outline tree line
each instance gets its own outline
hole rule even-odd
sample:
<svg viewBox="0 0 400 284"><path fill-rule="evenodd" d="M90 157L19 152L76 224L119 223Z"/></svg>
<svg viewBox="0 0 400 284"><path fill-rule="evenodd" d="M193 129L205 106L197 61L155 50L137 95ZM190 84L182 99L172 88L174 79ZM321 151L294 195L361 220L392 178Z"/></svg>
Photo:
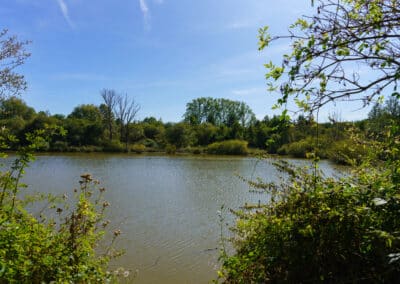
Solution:
<svg viewBox="0 0 400 284"><path fill-rule="evenodd" d="M4 130L18 138L19 144L26 144L26 134L47 127L62 127L65 131L66 135L55 135L42 147L42 151L91 151L124 152L165 151L174 152L181 149L196 153L207 152L208 147L214 143L233 141L240 141L251 149L260 149L272 154L289 155L304 158L316 148L320 157L329 158L337 162L347 164L360 161L364 152L362 148L349 147L349 138L355 130L372 139L377 139L374 133L378 133L388 122L394 120L399 122L400 114L399 98L392 97L384 103L374 105L367 119L355 122L342 121L339 114L330 114L328 122L319 123L310 116L300 115L293 119L279 115L267 116L258 120L248 105L243 102L205 97L195 99L188 103L182 121L174 123L170 122L165 123L160 119L149 116L140 121L136 119L141 106L133 99L126 94L120 94L111 89L105 89L99 92L103 101L100 105L86 104L76 106L68 116L41 111L37 112L18 97L13 96L0 100L0 124Z"/></svg>

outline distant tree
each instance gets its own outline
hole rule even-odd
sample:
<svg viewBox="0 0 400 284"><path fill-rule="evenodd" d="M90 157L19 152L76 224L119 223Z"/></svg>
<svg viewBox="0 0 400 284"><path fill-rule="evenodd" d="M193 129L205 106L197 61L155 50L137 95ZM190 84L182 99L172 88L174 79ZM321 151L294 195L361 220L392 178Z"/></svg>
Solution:
<svg viewBox="0 0 400 284"><path fill-rule="evenodd" d="M12 97L7 98L0 101L0 119L9 119L19 117L23 118L25 120L29 120L33 118L35 114L35 110L31 107L27 106L25 102L22 100L16 97L12 96Z"/></svg>
<svg viewBox="0 0 400 284"><path fill-rule="evenodd" d="M100 110L97 106L90 104L85 105L76 106L69 116L66 119L67 138L69 142L73 145L77 146L88 145L97 145L102 137L103 135L102 118Z"/></svg>
<svg viewBox="0 0 400 284"><path fill-rule="evenodd" d="M114 118L113 111L115 108L117 101L118 96L117 95L115 91L116 90L108 89L103 89L100 93L102 98L103 98L105 106L104 111L104 118L108 127L109 137L109 141L112 141L113 135L113 128Z"/></svg>
<svg viewBox="0 0 400 284"><path fill-rule="evenodd" d="M226 99L217 99L209 97L201 97L193 100L186 105L186 111L184 115L184 121L193 125L198 125L202 123L210 123L219 126L223 124L229 127L233 126L237 121L242 127L247 127L255 121L255 116L254 114L248 105L242 102L234 101Z"/></svg>
<svg viewBox="0 0 400 284"><path fill-rule="evenodd" d="M198 145L206 146L216 141L218 131L218 127L210 123L204 123L195 127L195 134Z"/></svg>
<svg viewBox="0 0 400 284"><path fill-rule="evenodd" d="M88 120L92 122L96 122L101 121L101 115L100 111L98 107L92 104L84 104L78 106L74 108L70 115L68 116L69 118L84 119Z"/></svg>
<svg viewBox="0 0 400 284"><path fill-rule="evenodd" d="M133 121L137 114L140 109L140 105L132 98L130 98L126 93L125 96L119 94L116 101L116 107L115 112L120 122L120 126L121 140L124 137L126 147L126 151L128 151L129 141L130 125Z"/></svg>
<svg viewBox="0 0 400 284"><path fill-rule="evenodd" d="M13 96L18 94L22 91L26 90L27 86L24 76L19 74L15 73L15 69L19 66L23 64L30 55L30 53L26 52L25 47L29 42L27 41L22 42L18 40L16 36L8 36L8 30L4 29L5 30L0 31L0 98L4 98L8 96Z"/></svg>
<svg viewBox="0 0 400 284"><path fill-rule="evenodd" d="M34 109L26 105L26 103L20 99L13 96L11 97L0 100L0 127L6 127L10 132L18 137L23 137L24 129L31 121L35 116L36 114Z"/></svg>
<svg viewBox="0 0 400 284"><path fill-rule="evenodd" d="M165 135L166 135L167 142L179 148L185 147L193 143L193 137L190 125L189 125L185 123L176 123L170 125L166 127L166 131Z"/></svg>

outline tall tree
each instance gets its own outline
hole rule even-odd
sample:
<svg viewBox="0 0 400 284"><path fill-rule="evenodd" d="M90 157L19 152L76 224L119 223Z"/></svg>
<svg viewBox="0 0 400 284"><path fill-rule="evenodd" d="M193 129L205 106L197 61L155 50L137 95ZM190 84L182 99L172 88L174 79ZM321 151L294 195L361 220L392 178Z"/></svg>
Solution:
<svg viewBox="0 0 400 284"><path fill-rule="evenodd" d="M129 141L129 130L130 130L129 126L133 121L137 114L140 109L140 105L132 98L131 98L126 94L124 95L119 95L117 96L115 112L120 122L121 129L120 130L122 140L124 136L124 138L126 147L126 151L128 151Z"/></svg>
<svg viewBox="0 0 400 284"><path fill-rule="evenodd" d="M284 105L292 95L300 108L309 111L315 110L332 101L343 100L361 100L365 105L369 103L384 90L391 90L392 96L399 96L397 90L397 83L400 76L400 1L388 0L318 0L316 5L317 12L313 16L300 18L291 28L288 35L272 37L268 34L268 27L260 29L260 49L279 39L291 40L292 52L283 56L282 64L276 65L271 62L266 65L269 70L267 75L271 90L280 90L282 97L278 100L278 105ZM369 73L361 76L358 70L357 66L365 66Z"/></svg>
<svg viewBox="0 0 400 284"><path fill-rule="evenodd" d="M202 123L210 123L218 126L223 125L230 127L236 123L239 123L243 127L247 127L255 121L255 116L249 106L243 102L234 101L226 99L206 97L202 97L193 100L186 105L186 111L184 115L184 120L192 125L198 125Z"/></svg>
<svg viewBox="0 0 400 284"><path fill-rule="evenodd" d="M109 140L112 141L113 135L113 126L114 118L113 111L116 105L117 101L117 95L115 91L116 90L108 89L103 89L100 93L106 107L105 110L104 117L108 128L109 134Z"/></svg>

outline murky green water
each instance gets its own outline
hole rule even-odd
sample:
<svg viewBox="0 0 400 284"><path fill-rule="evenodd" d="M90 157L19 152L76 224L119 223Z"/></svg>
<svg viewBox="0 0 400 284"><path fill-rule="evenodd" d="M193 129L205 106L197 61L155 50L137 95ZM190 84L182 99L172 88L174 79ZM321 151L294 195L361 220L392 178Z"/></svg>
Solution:
<svg viewBox="0 0 400 284"><path fill-rule="evenodd" d="M29 184L29 190L57 193L69 193L77 186L80 174L89 172L107 188L107 198L111 204L111 219L115 227L120 227L123 233L117 245L126 249L126 253L115 265L139 271L134 283L207 283L216 277L215 271L218 266L218 252L220 228L217 212L223 204L228 208L237 208L247 202L255 202L268 197L248 192L248 186L237 178L236 174L249 178L261 177L266 180L276 179L277 173L268 161L261 161L255 158L215 157L182 157L127 155L88 154L81 155L40 155L27 171L24 181ZM331 173L335 169L327 162L322 162L321 167ZM232 218L225 209L226 219ZM292 160L296 163L306 163L299 160Z"/></svg>

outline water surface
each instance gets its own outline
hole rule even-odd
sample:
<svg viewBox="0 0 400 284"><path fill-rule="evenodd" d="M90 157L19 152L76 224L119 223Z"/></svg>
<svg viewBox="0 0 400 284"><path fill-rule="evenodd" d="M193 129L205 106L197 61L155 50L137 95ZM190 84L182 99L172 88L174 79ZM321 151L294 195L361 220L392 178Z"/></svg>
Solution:
<svg viewBox="0 0 400 284"><path fill-rule="evenodd" d="M28 190L60 194L71 193L73 188L78 187L79 176L83 173L90 173L107 188L106 197L111 204L111 220L115 228L121 228L123 233L117 244L126 250L126 254L113 265L139 271L134 283L207 283L216 277L215 271L218 267L218 253L220 230L220 225L217 212L223 204L227 208L237 209L246 202L258 202L258 200L267 200L267 196L249 192L248 186L237 177L238 174L249 179L260 177L267 181L276 180L277 173L269 161L254 158L230 157L170 156L124 155L96 154L75 154L71 155L40 155L27 171L24 181L29 185ZM320 166L331 174L334 170L332 165L323 161ZM232 220L227 210L223 210L227 220ZM291 160L295 163L307 163L300 160Z"/></svg>

